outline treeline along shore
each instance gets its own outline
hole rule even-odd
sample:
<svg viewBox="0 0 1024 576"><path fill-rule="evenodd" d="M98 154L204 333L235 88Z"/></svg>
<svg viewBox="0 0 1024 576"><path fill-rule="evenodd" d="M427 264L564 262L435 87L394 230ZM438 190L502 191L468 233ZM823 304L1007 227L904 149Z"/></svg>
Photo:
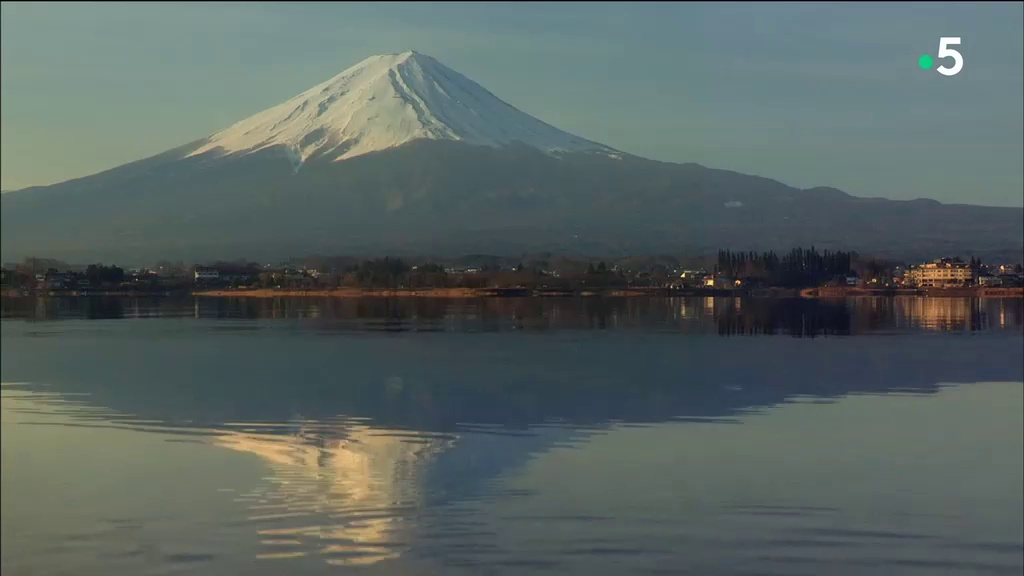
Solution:
<svg viewBox="0 0 1024 576"><path fill-rule="evenodd" d="M953 288L885 288L829 287L798 290L781 288L754 289L678 288L642 288L597 290L500 288L430 288L368 289L350 288L328 289L250 288L237 288L161 291L103 290L54 290L32 293L27 291L10 289L0 293L5 297L74 297L191 296L209 298L441 298L453 299L527 297L757 297L780 298L826 298L917 296L921 297L1024 298L1024 287L989 288L981 287Z"/></svg>
<svg viewBox="0 0 1024 576"><path fill-rule="evenodd" d="M480 289L458 288L406 289L385 290L375 289L328 289L318 290L296 289L245 289L203 290L193 291L192 295L199 297L262 298L295 297L374 298L398 298L407 297L464 299L469 298L514 297L726 297L825 298L915 296L934 297L1016 298L1024 298L1024 287L1010 288L990 288L978 287L956 288L902 289L868 289L852 287L831 287L799 290L776 288L761 289L669 288L638 288L611 290L556 290L512 288L486 288Z"/></svg>
<svg viewBox="0 0 1024 576"><path fill-rule="evenodd" d="M2 291L5 296L73 296L192 295L204 297L265 298L285 297L382 298L420 297L439 298L609 296L622 297L681 296L738 296L829 298L864 296L937 296L994 298L1024 298L1024 267L1019 263L984 263L977 259L943 258L920 264L893 262L842 251L810 248L796 248L787 253L721 251L715 256L696 258L646 256L605 260L561 257L546 253L510 258L479 255L452 259L313 257L272 264L243 261L196 264L161 262L149 268L129 268L100 264L80 266L36 258L2 266Z"/></svg>

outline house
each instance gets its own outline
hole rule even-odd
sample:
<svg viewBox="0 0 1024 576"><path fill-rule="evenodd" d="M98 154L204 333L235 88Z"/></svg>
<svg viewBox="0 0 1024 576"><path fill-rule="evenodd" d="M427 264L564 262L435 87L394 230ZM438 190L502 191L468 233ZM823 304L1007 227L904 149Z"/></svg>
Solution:
<svg viewBox="0 0 1024 576"><path fill-rule="evenodd" d="M238 265L224 264L226 265L208 266L196 266L194 270L194 279L197 284L218 285L226 285L237 282L248 282L258 277L259 273L259 269L254 265Z"/></svg>
<svg viewBox="0 0 1024 576"><path fill-rule="evenodd" d="M160 278L158 272L148 269L144 269L131 274L131 281L135 283L146 282L157 282Z"/></svg>
<svg viewBox="0 0 1024 576"><path fill-rule="evenodd" d="M983 275L978 277L977 282L978 286L989 287L997 287L1003 285L1003 280L998 276L987 275Z"/></svg>
<svg viewBox="0 0 1024 576"><path fill-rule="evenodd" d="M46 290L59 290L66 289L70 287L74 287L74 277L69 273L65 272L61 272L51 269L45 274L43 282Z"/></svg>
<svg viewBox="0 0 1024 576"><path fill-rule="evenodd" d="M730 278L718 276L706 276L704 279L704 286L708 288L725 289L730 289L739 286L741 281Z"/></svg>
<svg viewBox="0 0 1024 576"><path fill-rule="evenodd" d="M856 276L851 275L845 277L845 282L847 286L857 286L861 284L860 279Z"/></svg>
<svg viewBox="0 0 1024 576"><path fill-rule="evenodd" d="M26 272L18 269L16 268L5 268L0 276L3 288L24 288L36 286L33 282L33 276Z"/></svg>
<svg viewBox="0 0 1024 576"><path fill-rule="evenodd" d="M683 270L679 275L676 284L683 287L694 287L701 286L707 274L705 270Z"/></svg>
<svg viewBox="0 0 1024 576"><path fill-rule="evenodd" d="M1024 286L1024 274L1000 274L998 277L1001 286L1012 287L1019 287Z"/></svg>
<svg viewBox="0 0 1024 576"><path fill-rule="evenodd" d="M194 278L196 282L204 282L219 281L220 277L220 269L203 267L196 267L194 271Z"/></svg>
<svg viewBox="0 0 1024 576"><path fill-rule="evenodd" d="M220 280L227 283L236 282L245 282L257 276L257 273L243 270L220 270Z"/></svg>

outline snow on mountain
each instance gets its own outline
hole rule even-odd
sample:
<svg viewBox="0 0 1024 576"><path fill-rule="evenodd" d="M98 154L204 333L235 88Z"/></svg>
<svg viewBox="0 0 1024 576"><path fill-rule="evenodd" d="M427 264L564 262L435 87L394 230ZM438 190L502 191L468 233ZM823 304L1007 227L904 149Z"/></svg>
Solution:
<svg viewBox="0 0 1024 576"><path fill-rule="evenodd" d="M327 81L308 90L281 104L254 115L210 136L203 145L189 155L211 152L223 154L246 153L282 145L298 167L313 154L321 153L336 161L394 147L416 139L450 140L495 147L518 141L548 153L594 151L619 158L613 149L566 133L526 114L499 99L479 85L428 56L412 51L396 54L372 56Z"/></svg>

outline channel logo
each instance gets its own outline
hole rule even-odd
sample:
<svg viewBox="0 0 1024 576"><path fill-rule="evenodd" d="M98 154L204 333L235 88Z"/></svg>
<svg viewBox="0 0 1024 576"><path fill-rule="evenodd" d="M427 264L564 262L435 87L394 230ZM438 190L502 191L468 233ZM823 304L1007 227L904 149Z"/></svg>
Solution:
<svg viewBox="0 0 1024 576"><path fill-rule="evenodd" d="M960 72L964 65L964 60L961 53L949 46L957 46L961 44L961 37L941 37L939 40L939 46L937 55L937 59L952 58L952 66L948 67L944 65L934 68L937 72L945 76L954 76ZM918 61L919 67L923 70L931 70L935 65L935 59L927 54L923 54Z"/></svg>

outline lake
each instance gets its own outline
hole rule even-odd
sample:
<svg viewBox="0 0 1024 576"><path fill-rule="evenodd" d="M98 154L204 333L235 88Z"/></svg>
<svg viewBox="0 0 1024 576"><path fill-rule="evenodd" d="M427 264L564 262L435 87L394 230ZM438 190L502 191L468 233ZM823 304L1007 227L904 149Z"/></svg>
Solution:
<svg viewBox="0 0 1024 576"><path fill-rule="evenodd" d="M869 298L847 300L586 298L447 300L42 298L2 300L2 436L1 570L4 575L299 574L616 574L787 575L800 574L1022 574L1024 552L1024 300Z"/></svg>

